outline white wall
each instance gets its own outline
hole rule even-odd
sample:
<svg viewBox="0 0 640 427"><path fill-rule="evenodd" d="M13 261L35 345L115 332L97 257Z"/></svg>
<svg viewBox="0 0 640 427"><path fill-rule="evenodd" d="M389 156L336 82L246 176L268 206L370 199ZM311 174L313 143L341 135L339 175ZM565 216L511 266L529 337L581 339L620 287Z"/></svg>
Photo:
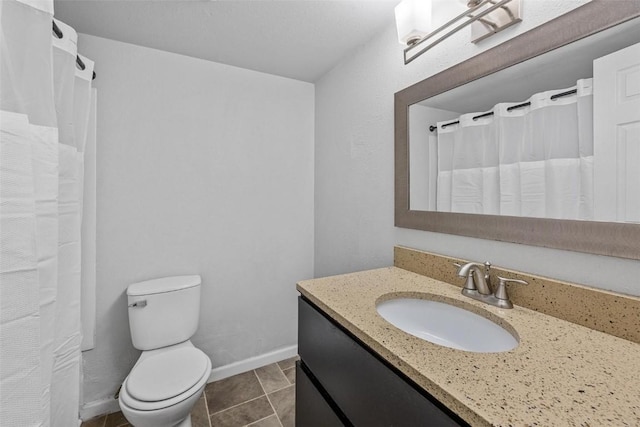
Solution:
<svg viewBox="0 0 640 427"><path fill-rule="evenodd" d="M497 265L633 294L640 295L640 262L634 261L411 230L394 228L393 166L393 97L394 93L514 36L587 2L583 0L528 0L523 3L523 22L477 45L470 44L468 32L463 32L442 43L407 66L403 64L401 47L397 42L392 17L386 29L376 38L358 50L316 82L315 203L315 276L323 276L389 265L393 262L392 249L395 244L481 261L489 260Z"/></svg>
<svg viewBox="0 0 640 427"><path fill-rule="evenodd" d="M125 291L129 283L167 275L200 274L203 279L200 328L191 341L209 355L215 368L296 345L297 319L295 282L313 275L313 170L314 88L311 84L86 35L80 35L79 50L96 62L98 98L97 203L97 322L96 349L84 353L84 402L90 404L111 398L139 355L130 342Z"/></svg>

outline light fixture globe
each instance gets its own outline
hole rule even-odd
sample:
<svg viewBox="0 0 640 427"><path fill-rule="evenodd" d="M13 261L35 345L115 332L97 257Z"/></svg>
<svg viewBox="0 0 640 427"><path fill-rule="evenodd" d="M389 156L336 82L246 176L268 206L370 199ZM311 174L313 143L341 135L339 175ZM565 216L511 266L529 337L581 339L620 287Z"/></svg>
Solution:
<svg viewBox="0 0 640 427"><path fill-rule="evenodd" d="M404 0L396 6L395 11L396 24L399 43L406 46L410 46L415 44L431 31L431 0Z"/></svg>

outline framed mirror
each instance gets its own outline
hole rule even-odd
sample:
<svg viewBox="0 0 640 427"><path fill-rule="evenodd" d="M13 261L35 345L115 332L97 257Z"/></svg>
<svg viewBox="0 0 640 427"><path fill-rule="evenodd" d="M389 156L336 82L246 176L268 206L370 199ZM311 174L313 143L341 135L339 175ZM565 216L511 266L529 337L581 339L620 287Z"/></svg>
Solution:
<svg viewBox="0 0 640 427"><path fill-rule="evenodd" d="M593 1L401 91L395 94L395 226L400 227L633 259L640 259L640 191L637 197L629 185L621 190L611 190L611 181L600 185L603 202L595 205L609 207L617 202L608 195L618 192L632 194L625 209L631 213L621 220L613 214L576 213L571 217L560 211L546 215L537 211L539 204L534 201L514 214L503 203L493 210L446 208L447 198L440 200L442 179L444 150L435 148L431 132L441 139L446 127L463 126L465 120L474 121L498 114L501 105L510 111L536 102L536 96L546 92L554 100L568 93L575 98L582 87L591 90L594 60L640 42L640 1ZM617 155L618 163L624 154L632 160L636 149L640 160L640 121L627 120L625 124L627 152ZM628 171L626 178L640 187L640 164L616 165L613 157L612 169L620 181L621 171ZM627 67L630 71L626 76L630 97L640 98L640 67ZM557 204L572 196L580 204L590 197L580 194L569 196L560 190ZM576 173L592 177L593 170L580 170L582 159L578 158ZM477 145L462 153L469 159L477 154ZM615 88L605 90L601 83L600 91L617 93ZM596 116L598 109L595 105L592 114ZM469 178L470 187L477 185ZM589 124L584 128L593 130L593 126Z"/></svg>

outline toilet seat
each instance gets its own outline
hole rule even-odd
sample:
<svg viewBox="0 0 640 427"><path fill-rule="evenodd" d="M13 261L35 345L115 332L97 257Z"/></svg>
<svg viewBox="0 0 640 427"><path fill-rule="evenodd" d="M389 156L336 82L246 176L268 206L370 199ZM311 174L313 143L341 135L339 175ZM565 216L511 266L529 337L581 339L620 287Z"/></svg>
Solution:
<svg viewBox="0 0 640 427"><path fill-rule="evenodd" d="M171 349L145 358L135 365L123 384L120 397L123 403L134 409L145 411L158 410L181 402L200 390L206 383L209 377L211 366L210 360L201 350L190 346Z"/></svg>
<svg viewBox="0 0 640 427"><path fill-rule="evenodd" d="M132 398L146 402L155 402L167 400L185 392L198 382L204 374L207 366L206 357L203 352L193 347L184 347L155 355L141 361L130 373L127 383L127 391Z"/></svg>

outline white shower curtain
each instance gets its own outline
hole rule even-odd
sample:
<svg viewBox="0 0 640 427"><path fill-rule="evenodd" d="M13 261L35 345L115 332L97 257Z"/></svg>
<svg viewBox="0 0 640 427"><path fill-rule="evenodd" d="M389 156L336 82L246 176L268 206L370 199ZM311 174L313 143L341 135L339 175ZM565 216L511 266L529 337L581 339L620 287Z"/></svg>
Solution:
<svg viewBox="0 0 640 427"><path fill-rule="evenodd" d="M92 87L93 62L83 57L84 71L76 66L76 32L70 27L56 20L63 36L59 38L52 34L53 4L52 0L2 0L0 7L0 426L78 426L81 357L80 302L80 241L83 153L91 109L96 107Z"/></svg>
<svg viewBox="0 0 640 427"><path fill-rule="evenodd" d="M438 122L438 162L437 211L567 219L593 219L593 142L592 79L578 80L576 87L534 94L526 103L499 103L489 112L465 114L458 119L459 123ZM576 93L558 96L571 91Z"/></svg>

